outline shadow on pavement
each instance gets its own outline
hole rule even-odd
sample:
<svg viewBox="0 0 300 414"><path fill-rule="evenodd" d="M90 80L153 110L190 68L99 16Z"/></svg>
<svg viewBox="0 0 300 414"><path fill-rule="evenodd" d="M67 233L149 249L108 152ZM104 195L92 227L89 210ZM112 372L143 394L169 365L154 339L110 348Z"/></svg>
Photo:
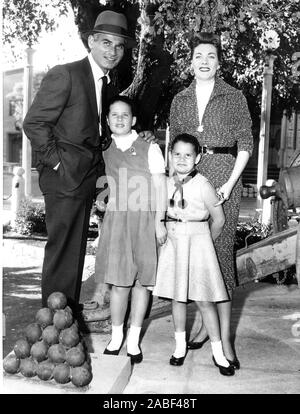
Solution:
<svg viewBox="0 0 300 414"><path fill-rule="evenodd" d="M40 288L41 282L41 274L35 271L35 267L20 268L8 267L3 268L3 311L5 318L5 325L3 331L5 335L3 339L3 357L5 357L12 349L17 339L22 338L24 330L29 323L35 322L35 314L41 307L41 292Z"/></svg>

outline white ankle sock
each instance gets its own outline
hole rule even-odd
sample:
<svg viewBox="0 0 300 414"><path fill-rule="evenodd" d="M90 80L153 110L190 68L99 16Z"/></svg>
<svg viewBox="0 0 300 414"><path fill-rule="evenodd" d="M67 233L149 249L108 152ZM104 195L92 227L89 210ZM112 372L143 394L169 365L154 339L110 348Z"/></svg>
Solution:
<svg viewBox="0 0 300 414"><path fill-rule="evenodd" d="M222 343L221 341L214 341L216 342L211 342L212 352L216 362L218 364L225 367L229 367L230 364L228 362L223 352Z"/></svg>
<svg viewBox="0 0 300 414"><path fill-rule="evenodd" d="M185 331L183 332L175 332L175 337L176 347L174 352L173 355L176 358L180 358L185 356L186 352L186 333Z"/></svg>
<svg viewBox="0 0 300 414"><path fill-rule="evenodd" d="M141 352L139 346L139 340L141 329L141 327L138 327L131 325L129 331L129 333L127 339L127 351L132 355L136 355L140 353Z"/></svg>
<svg viewBox="0 0 300 414"><path fill-rule="evenodd" d="M118 326L112 325L112 335L111 340L108 346L107 347L108 350L112 351L117 350L120 348L123 338L123 324L122 324Z"/></svg>

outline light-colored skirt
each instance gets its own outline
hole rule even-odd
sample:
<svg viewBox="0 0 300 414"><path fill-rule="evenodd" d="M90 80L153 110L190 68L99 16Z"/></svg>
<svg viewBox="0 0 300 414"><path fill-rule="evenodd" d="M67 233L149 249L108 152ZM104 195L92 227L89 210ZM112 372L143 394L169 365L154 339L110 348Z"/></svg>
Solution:
<svg viewBox="0 0 300 414"><path fill-rule="evenodd" d="M127 287L132 286L136 278L144 286L154 286L157 267L157 252L154 217L154 213L145 211L106 211L100 236L98 249L96 254L95 277L96 283L104 283Z"/></svg>
<svg viewBox="0 0 300 414"><path fill-rule="evenodd" d="M167 222L168 238L165 244L160 248L156 283L152 293L156 296L170 298L182 302L187 302L187 300L217 302L229 299L220 269L211 236L208 222L194 222L180 223Z"/></svg>

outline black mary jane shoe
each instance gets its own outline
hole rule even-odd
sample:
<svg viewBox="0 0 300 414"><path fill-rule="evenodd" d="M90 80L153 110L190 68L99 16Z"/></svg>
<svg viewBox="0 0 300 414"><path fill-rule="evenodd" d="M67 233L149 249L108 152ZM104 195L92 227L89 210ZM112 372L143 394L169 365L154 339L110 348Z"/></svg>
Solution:
<svg viewBox="0 0 300 414"><path fill-rule="evenodd" d="M127 353L127 356L130 357L132 366L134 364L136 364L141 363L143 359L143 355L141 351L139 354L133 355L129 353Z"/></svg>
<svg viewBox="0 0 300 414"><path fill-rule="evenodd" d="M227 359L227 360L229 363L233 368L238 370L239 368L240 370L240 363L239 361L236 357L232 360Z"/></svg>
<svg viewBox="0 0 300 414"><path fill-rule="evenodd" d="M113 350L112 351L107 349L106 347L103 353L103 354L110 355L118 355L120 350L121 349Z"/></svg>
<svg viewBox="0 0 300 414"><path fill-rule="evenodd" d="M231 376L235 374L235 370L232 365L229 365L229 367L227 367L217 364L217 362L215 360L214 355L212 358L215 365L215 366L219 368L219 371L222 375L227 376Z"/></svg>
<svg viewBox="0 0 300 414"><path fill-rule="evenodd" d="M204 344L209 340L209 337L207 336L201 341L188 341L187 344L187 349L192 350L194 350L201 349Z"/></svg>
<svg viewBox="0 0 300 414"><path fill-rule="evenodd" d="M177 358L172 355L169 362L171 364L169 365L177 366L181 366L185 363L184 362L186 355L182 357Z"/></svg>
<svg viewBox="0 0 300 414"><path fill-rule="evenodd" d="M111 350L107 349L107 346L103 352L103 354L110 355L118 355L122 347L122 343L120 347L120 348L116 350Z"/></svg>

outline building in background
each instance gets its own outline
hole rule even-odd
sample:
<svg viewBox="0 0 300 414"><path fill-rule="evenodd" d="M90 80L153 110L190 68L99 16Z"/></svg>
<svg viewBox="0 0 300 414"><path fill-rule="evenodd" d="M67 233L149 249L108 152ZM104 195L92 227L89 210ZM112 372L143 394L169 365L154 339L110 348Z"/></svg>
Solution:
<svg viewBox="0 0 300 414"><path fill-rule="evenodd" d="M278 165L280 168L284 167L289 166L290 162L294 156L296 150L300 152L300 112L293 111L290 117L288 117L285 111L282 118L281 129L281 138L279 156L279 161Z"/></svg>
<svg viewBox="0 0 300 414"><path fill-rule="evenodd" d="M22 67L18 69L14 69L3 72L3 161L4 167L10 164L17 165L21 163L22 157L22 113L23 91L23 75L24 71Z"/></svg>

